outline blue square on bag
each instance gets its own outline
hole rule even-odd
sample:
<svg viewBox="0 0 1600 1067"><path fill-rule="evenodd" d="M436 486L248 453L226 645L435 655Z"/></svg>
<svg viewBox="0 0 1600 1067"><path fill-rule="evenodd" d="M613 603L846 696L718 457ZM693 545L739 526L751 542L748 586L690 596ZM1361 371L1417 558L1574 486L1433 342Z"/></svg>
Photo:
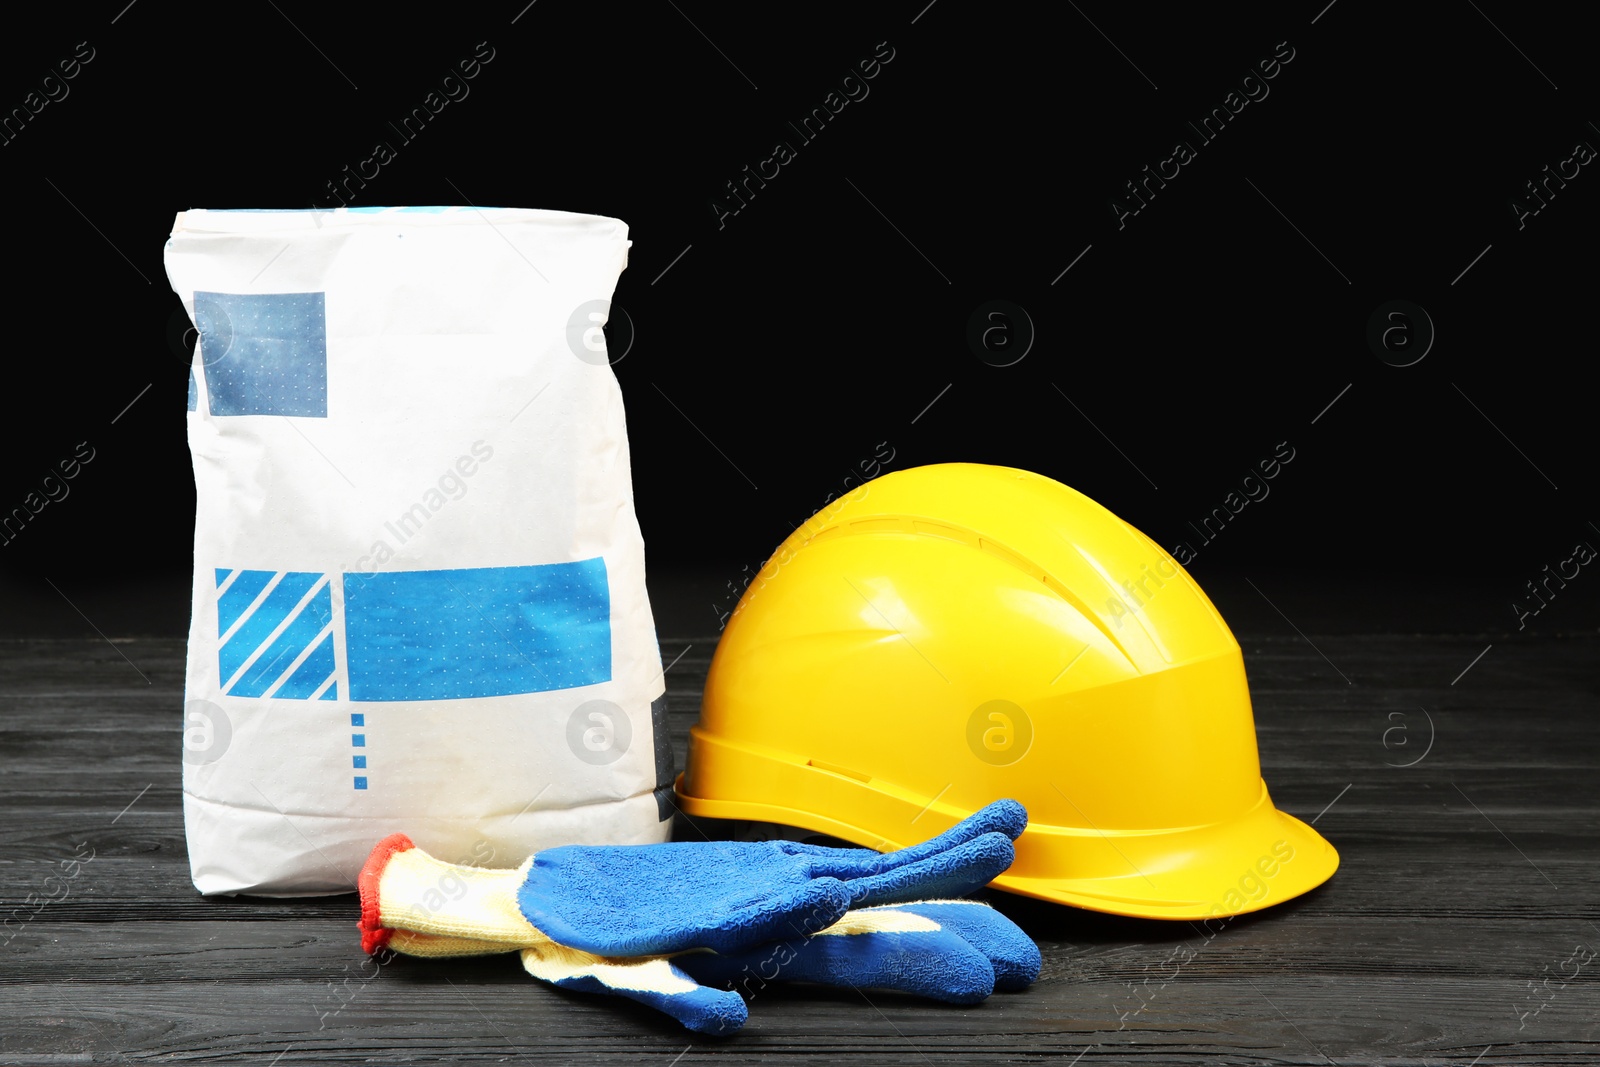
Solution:
<svg viewBox="0 0 1600 1067"><path fill-rule="evenodd" d="M194 297L195 319L200 336L200 352L207 382L208 406L212 416L268 415L327 417L327 358L325 296L322 292L251 294L196 292Z"/></svg>

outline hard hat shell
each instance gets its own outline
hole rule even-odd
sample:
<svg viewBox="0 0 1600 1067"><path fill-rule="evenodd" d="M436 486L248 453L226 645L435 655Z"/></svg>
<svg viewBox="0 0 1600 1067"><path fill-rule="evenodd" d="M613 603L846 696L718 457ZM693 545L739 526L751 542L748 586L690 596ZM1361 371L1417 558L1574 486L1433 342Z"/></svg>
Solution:
<svg viewBox="0 0 1600 1067"><path fill-rule="evenodd" d="M1122 915L1191 920L1253 911L1306 892L1332 876L1339 856L1314 829L1275 808L1261 777L1245 670L1239 645L1207 597L1173 558L1103 506L1049 478L1017 469L979 464L938 464L886 474L824 508L788 537L747 588L716 649L676 795L690 815L772 822L811 829L882 850L903 847L935 835L996 798L1016 797L1030 812L1012 867L992 884L1020 894Z"/></svg>

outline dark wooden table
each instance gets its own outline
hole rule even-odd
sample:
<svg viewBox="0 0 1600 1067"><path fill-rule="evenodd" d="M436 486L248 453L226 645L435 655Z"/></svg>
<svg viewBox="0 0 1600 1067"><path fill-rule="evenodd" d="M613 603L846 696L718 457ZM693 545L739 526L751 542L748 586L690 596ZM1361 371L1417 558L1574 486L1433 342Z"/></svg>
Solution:
<svg viewBox="0 0 1600 1067"><path fill-rule="evenodd" d="M282 900L198 897L188 879L180 806L181 640L10 640L0 648L0 1064L163 1062L634 1062L668 1067L706 1061L926 1063L957 1062L1344 1064L1600 1063L1600 847L1595 838L1600 731L1595 636L1285 634L1241 639L1251 677L1263 769L1279 806L1315 824L1343 854L1332 882L1302 898L1232 922L1212 938L1191 924L1114 918L997 894L994 900L1041 943L1045 970L1032 990L957 1009L895 995L772 986L752 1001L750 1023L732 1039L694 1038L663 1017L625 1002L553 991L524 976L513 956L442 963L402 959L376 968L359 952L353 896ZM715 639L663 640L668 676L679 762Z"/></svg>

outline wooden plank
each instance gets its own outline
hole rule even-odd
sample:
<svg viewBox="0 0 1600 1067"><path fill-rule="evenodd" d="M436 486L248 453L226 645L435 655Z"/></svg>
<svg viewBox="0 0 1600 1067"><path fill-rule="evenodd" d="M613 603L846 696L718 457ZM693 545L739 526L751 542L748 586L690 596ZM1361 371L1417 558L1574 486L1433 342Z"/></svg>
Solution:
<svg viewBox="0 0 1600 1067"><path fill-rule="evenodd" d="M1288 1064L1357 1063L1464 1065L1483 1052L1481 1063L1586 1063L1600 1053L1594 1022L1600 1002L1593 991L1566 990L1520 1032L1498 982L1466 980L1423 987L1407 977L1363 977L1357 990L1341 979L1175 981L1135 1015L1121 991L1085 983L1047 981L1025 994L998 994L977 1007L936 1005L893 994L773 984L750 999L751 1020L737 1036L722 1039L686 1033L669 1020L631 1002L549 989L524 976L512 957L411 966L405 960L349 983L276 979L251 982L104 982L73 989L70 1000L54 985L5 987L14 1021L0 1040L0 1062L29 1062L30 1049L123 1062L212 1058L292 1064L374 1057L385 1062L443 1058L467 1062L557 1058L563 1062L669 1062L681 1052L723 1052L753 1062L809 1063L844 1058L871 1064L1060 1057L1060 1061L1190 1063L1200 1056L1226 1056L1231 1063Z"/></svg>

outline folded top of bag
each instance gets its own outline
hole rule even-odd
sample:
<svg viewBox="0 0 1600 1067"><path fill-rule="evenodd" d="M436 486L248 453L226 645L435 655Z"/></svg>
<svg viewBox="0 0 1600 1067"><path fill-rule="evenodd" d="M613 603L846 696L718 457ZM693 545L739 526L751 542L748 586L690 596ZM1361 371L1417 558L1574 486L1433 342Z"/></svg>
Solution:
<svg viewBox="0 0 1600 1067"><path fill-rule="evenodd" d="M620 236L626 236L626 223L611 217L542 209L437 205L433 206L378 206L326 208L267 208L191 209L177 214L172 233L203 232L231 233L357 227L393 224L402 213L406 226L489 226L533 223L548 226L616 232Z"/></svg>

